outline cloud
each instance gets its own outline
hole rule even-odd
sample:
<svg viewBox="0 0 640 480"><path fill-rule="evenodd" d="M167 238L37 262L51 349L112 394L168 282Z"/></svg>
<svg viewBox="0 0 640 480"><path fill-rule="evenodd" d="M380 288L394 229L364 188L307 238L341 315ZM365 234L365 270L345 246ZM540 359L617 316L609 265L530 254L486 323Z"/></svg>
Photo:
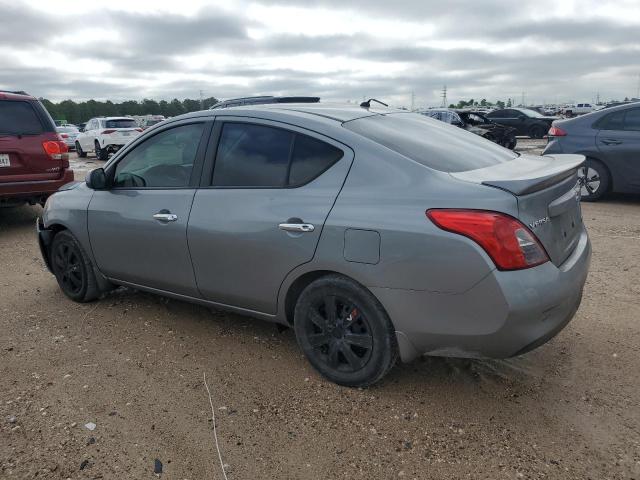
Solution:
<svg viewBox="0 0 640 480"><path fill-rule="evenodd" d="M154 8L138 6L83 4L87 8L52 13L45 3L21 4L0 0L0 18L7 19L0 30L0 88L23 89L51 99L104 99L197 97L200 91L221 98L259 94L310 94L333 100L358 100L365 96L381 97L396 105L408 105L413 91L419 104L439 104L442 85L448 85L450 99L520 97L522 91L533 102L591 100L599 91L604 99L635 95L640 69L640 13L635 2L622 0L611 9L598 2L580 2L580 6L548 0L518 5L501 0L459 1L316 0L304 1L228 0L214 6L205 2L201 8L176 3Z"/></svg>

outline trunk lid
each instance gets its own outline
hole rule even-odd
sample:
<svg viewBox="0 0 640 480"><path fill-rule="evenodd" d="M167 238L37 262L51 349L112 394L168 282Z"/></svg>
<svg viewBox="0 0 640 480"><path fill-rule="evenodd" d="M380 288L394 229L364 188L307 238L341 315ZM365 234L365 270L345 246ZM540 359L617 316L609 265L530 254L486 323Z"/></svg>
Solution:
<svg viewBox="0 0 640 480"><path fill-rule="evenodd" d="M518 204L518 217L538 238L546 250L552 262L558 266L566 260L576 246L583 228L580 201L580 192L578 180L578 170L585 158L581 155L532 156L522 155L516 159L485 168L463 172L450 173L457 179L481 184L507 191L516 196Z"/></svg>

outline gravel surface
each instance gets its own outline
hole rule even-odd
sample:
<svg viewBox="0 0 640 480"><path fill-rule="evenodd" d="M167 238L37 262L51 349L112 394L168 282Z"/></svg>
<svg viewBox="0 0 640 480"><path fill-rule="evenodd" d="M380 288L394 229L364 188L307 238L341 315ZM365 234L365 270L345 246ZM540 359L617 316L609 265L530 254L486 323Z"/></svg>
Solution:
<svg viewBox="0 0 640 480"><path fill-rule="evenodd" d="M279 333L272 324L121 288L99 301L81 306L66 299L42 264L33 228L40 207L0 209L0 448L0 478L150 479L160 476L167 479L223 479L214 445L209 400L202 380L205 372L212 395L222 455L230 479L394 479L524 479L640 479L640 348L640 197L615 196L597 204L583 204L584 217L593 241L594 255L582 306L569 326L549 343L524 356L502 361L425 358L407 365L398 365L380 384L365 390L342 388L321 379L303 358L291 330Z"/></svg>

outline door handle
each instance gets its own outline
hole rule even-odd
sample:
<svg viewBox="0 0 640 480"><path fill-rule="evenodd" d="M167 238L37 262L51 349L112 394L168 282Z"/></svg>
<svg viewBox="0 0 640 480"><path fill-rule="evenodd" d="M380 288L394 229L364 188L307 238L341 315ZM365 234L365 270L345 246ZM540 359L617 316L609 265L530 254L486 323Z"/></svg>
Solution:
<svg viewBox="0 0 640 480"><path fill-rule="evenodd" d="M314 225L306 223L279 223L279 228L284 231L293 232L299 232L304 233L309 232L313 232L315 228Z"/></svg>
<svg viewBox="0 0 640 480"><path fill-rule="evenodd" d="M164 222L172 222L177 221L178 217L176 214L174 214L161 212L153 215L153 218L159 221Z"/></svg>
<svg viewBox="0 0 640 480"><path fill-rule="evenodd" d="M620 140L610 139L604 139L600 141L606 145L618 145L624 143Z"/></svg>

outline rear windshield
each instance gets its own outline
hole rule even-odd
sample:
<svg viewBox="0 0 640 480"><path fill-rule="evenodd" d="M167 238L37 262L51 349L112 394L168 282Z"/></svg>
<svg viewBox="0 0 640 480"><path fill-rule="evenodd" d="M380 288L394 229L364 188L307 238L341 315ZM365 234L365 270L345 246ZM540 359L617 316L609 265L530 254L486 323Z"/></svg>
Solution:
<svg viewBox="0 0 640 480"><path fill-rule="evenodd" d="M0 134L23 135L35 135L43 133L44 129L41 121L31 103L26 101L14 101L0 100Z"/></svg>
<svg viewBox="0 0 640 480"><path fill-rule="evenodd" d="M113 120L106 120L105 128L136 128L137 126L135 120L131 119L115 119Z"/></svg>
<svg viewBox="0 0 640 480"><path fill-rule="evenodd" d="M462 172L491 166L512 160L519 155L477 135L422 115L409 113L370 116L343 123L344 127L430 168L445 172Z"/></svg>
<svg viewBox="0 0 640 480"><path fill-rule="evenodd" d="M56 130L60 133L73 133L78 132L78 129L74 127L57 127Z"/></svg>

